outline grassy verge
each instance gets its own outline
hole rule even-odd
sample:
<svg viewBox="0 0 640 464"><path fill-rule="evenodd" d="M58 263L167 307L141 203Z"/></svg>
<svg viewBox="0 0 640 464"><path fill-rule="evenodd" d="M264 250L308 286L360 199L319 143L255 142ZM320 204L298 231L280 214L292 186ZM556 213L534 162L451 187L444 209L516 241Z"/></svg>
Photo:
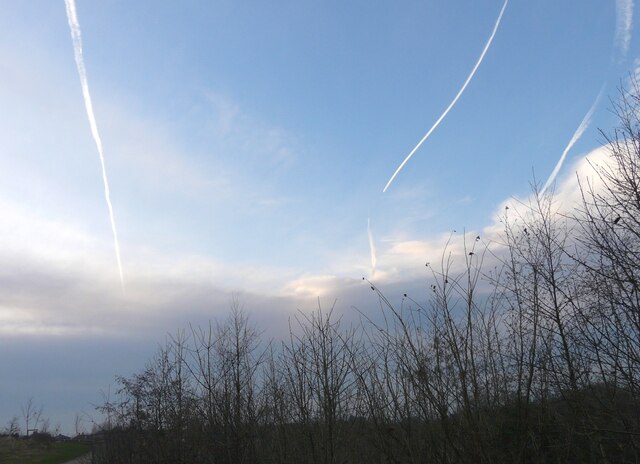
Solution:
<svg viewBox="0 0 640 464"><path fill-rule="evenodd" d="M88 444L77 442L49 443L40 443L24 440L6 439L0 439L0 463L7 464L61 464L83 455L89 452L90 448Z"/></svg>

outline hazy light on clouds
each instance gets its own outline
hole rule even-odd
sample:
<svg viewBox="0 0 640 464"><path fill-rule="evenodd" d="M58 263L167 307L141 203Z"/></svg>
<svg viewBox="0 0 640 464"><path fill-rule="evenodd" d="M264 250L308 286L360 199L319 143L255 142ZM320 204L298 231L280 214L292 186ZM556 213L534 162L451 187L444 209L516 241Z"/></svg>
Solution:
<svg viewBox="0 0 640 464"><path fill-rule="evenodd" d="M113 285L105 278L110 264L96 262L93 254L84 257L80 252L61 253L60 246L72 247L73 240L65 242L68 237L82 237L55 225L40 232L52 238L53 249L62 254L48 257L44 248L35 256L13 254L9 263L5 250L1 250L0 258L6 263L0 276L0 320L3 324L3 334L38 336L83 336L89 333L105 336L134 332L152 327L161 332L168 327L185 325L189 316L197 318L206 314L215 315L214 307L224 312L233 291L244 291L250 300L264 306L262 310L268 312L271 300L281 302L272 306L272 311L308 305L317 297L331 297L352 288L356 291L361 284L359 272L363 268L344 269L345 276L333 274L309 274L288 278L268 277L279 274L271 269L237 270L196 257L173 261L166 258L153 259L149 255L131 268L131 285L126 299L113 292ZM498 218L504 211L504 205L511 205L513 212L520 201L506 200L497 210L496 220L479 232L444 234L429 240L381 241L377 285L390 285L413 281L426 277L425 261L437 266L448 243L448 252L458 267L464 264L462 242L472 243L478 233L486 244L495 241L503 228ZM589 162L601 165L606 161L607 148L600 148L579 161L558 185L556 201L568 209L580 198L574 173L578 171L583 176L588 176L592 168ZM144 273L145 268L153 268L153 273ZM217 285L224 282L224 288ZM235 281L238 286L228 283Z"/></svg>

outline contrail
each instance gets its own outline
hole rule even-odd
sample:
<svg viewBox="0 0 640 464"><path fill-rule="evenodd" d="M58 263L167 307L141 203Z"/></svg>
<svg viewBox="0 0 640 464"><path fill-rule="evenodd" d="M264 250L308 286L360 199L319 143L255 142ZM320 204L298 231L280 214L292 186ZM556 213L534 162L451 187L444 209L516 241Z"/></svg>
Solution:
<svg viewBox="0 0 640 464"><path fill-rule="evenodd" d="M377 261L376 254L376 250L371 229L370 219L369 217L367 222L368 230L368 235L370 250L372 270L371 279L372 277L372 280L375 275Z"/></svg>
<svg viewBox="0 0 640 464"><path fill-rule="evenodd" d="M383 189L383 193L385 192L398 174L413 155L420 147L437 127L456 103L465 90L471 80L482 62L493 40L501 21L509 0L505 0L492 32L477 62L461 88L455 97L446 109L420 141L399 166L389 180Z"/></svg>
<svg viewBox="0 0 640 464"><path fill-rule="evenodd" d="M616 0L616 31L615 42L620 47L623 57L627 54L631 38L632 24L633 20L634 2L633 0Z"/></svg>
<svg viewBox="0 0 640 464"><path fill-rule="evenodd" d="M631 38L632 22L633 18L634 4L634 0L616 0L616 21L615 44L621 49L622 57L627 54ZM568 153L574 145L581 137L590 124L594 112L602 96L606 83L605 82L588 112L586 114L564 150L554 169L547 180L540 192L541 195L545 193L557 176L561 168Z"/></svg>
<svg viewBox="0 0 640 464"><path fill-rule="evenodd" d="M574 145L581 137L590 124L594 112L599 103L605 87L604 83L595 100L583 119L564 150L554 169L550 175L539 194L543 195L550 185L552 184L560 170L568 153Z"/></svg>
<svg viewBox="0 0 640 464"><path fill-rule="evenodd" d="M83 56L82 48L81 31L76 12L75 0L65 0L66 10L69 25L73 44L76 64L81 84L84 101L91 131L94 140L97 148L101 164L103 181L104 185L105 198L108 208L112 231L113 233L116 256L122 288L124 292L124 282L117 231L114 216L113 209L110 198L110 194L102 145L95 118L90 94L87 79Z"/></svg>

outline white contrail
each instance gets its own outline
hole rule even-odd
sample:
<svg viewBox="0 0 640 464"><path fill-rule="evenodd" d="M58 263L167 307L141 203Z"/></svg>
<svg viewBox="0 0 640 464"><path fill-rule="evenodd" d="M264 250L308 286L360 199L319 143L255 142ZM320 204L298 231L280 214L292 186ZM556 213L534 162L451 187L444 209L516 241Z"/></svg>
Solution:
<svg viewBox="0 0 640 464"><path fill-rule="evenodd" d="M377 261L375 244L373 238L370 221L370 218L368 218L367 227L368 225L368 235L370 251L371 259L371 263L372 269L371 278L373 279L375 275Z"/></svg>
<svg viewBox="0 0 640 464"><path fill-rule="evenodd" d="M542 196L555 179L561 168L568 153L574 145L581 137L590 124L594 112L600 100L604 90L604 83L600 91L592 105L582 120L580 124L562 153L562 154L552 172L540 192Z"/></svg>
<svg viewBox="0 0 640 464"><path fill-rule="evenodd" d="M81 31L76 12L75 0L65 0L66 10L69 25L74 49L75 59L80 80L87 114L92 135L96 144L101 164L104 187L105 197L108 208L113 235L116 255L122 289L124 290L124 282L117 231L116 227L106 171L102 145L95 118L86 75L86 71L83 58L81 34Z"/></svg>
<svg viewBox="0 0 640 464"><path fill-rule="evenodd" d="M631 40L632 24L633 22L634 0L616 0L616 30L615 41L621 51L623 57L627 54Z"/></svg>
<svg viewBox="0 0 640 464"><path fill-rule="evenodd" d="M383 193L385 192L398 174L413 155L437 127L456 103L465 90L471 80L482 62L491 44L498 29L509 0L505 0L495 24L492 32L478 60L461 88L455 97L449 105L412 151L410 152L391 177L383 189Z"/></svg>

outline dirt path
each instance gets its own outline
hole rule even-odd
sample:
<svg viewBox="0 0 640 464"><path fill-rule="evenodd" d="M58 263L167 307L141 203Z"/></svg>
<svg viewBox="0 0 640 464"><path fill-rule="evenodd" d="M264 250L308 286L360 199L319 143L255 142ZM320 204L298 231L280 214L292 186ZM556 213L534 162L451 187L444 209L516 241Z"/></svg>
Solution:
<svg viewBox="0 0 640 464"><path fill-rule="evenodd" d="M75 460L68 461L62 464L90 464L91 462L91 453L88 453L84 455L74 459Z"/></svg>

